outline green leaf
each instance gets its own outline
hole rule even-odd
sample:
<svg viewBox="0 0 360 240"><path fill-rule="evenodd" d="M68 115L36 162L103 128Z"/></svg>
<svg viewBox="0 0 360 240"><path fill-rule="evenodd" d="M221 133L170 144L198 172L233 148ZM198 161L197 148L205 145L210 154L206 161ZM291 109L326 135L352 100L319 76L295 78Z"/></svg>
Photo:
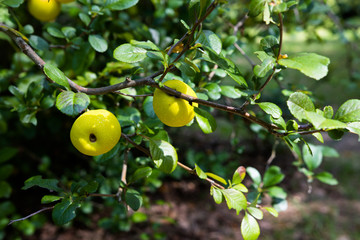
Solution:
<svg viewBox="0 0 360 240"><path fill-rule="evenodd" d="M76 192L81 195L89 194L90 193L95 193L93 192L97 191L99 184L97 181L93 180L94 181L86 182L86 180L84 185L79 187Z"/></svg>
<svg viewBox="0 0 360 240"><path fill-rule="evenodd" d="M63 198L64 197L52 195L46 195L42 197L41 202L42 204L46 204L57 201Z"/></svg>
<svg viewBox="0 0 360 240"><path fill-rule="evenodd" d="M140 193L137 191L133 189L127 189L126 191L125 198L126 204L129 205L132 210L136 211L142 206L143 200L143 199Z"/></svg>
<svg viewBox="0 0 360 240"><path fill-rule="evenodd" d="M80 20L86 25L84 26L88 26L91 22L91 20L90 16L84 13L80 12L79 15Z"/></svg>
<svg viewBox="0 0 360 240"><path fill-rule="evenodd" d="M53 210L52 215L53 220L55 224L59 225L63 225L69 222L76 217L76 209L80 207L80 201L77 199L73 200L73 199L66 198L61 201L61 202L56 204Z"/></svg>
<svg viewBox="0 0 360 240"><path fill-rule="evenodd" d="M131 63L133 63L141 61L146 58L147 49L146 51L146 49L133 46L130 44L122 44L114 50L114 58L122 62Z"/></svg>
<svg viewBox="0 0 360 240"><path fill-rule="evenodd" d="M152 42L148 40L146 42L144 41L131 40L130 43L131 45L149 50L159 51L159 48Z"/></svg>
<svg viewBox="0 0 360 240"><path fill-rule="evenodd" d="M249 16L254 17L258 16L259 14L263 13L265 6L266 0L251 0L249 7Z"/></svg>
<svg viewBox="0 0 360 240"><path fill-rule="evenodd" d="M5 181L0 181L0 198L9 198L11 194L12 190L11 186Z"/></svg>
<svg viewBox="0 0 360 240"><path fill-rule="evenodd" d="M218 100L221 96L221 88L218 84L214 83L210 83L205 86L205 88L207 91L207 93L210 98L214 100Z"/></svg>
<svg viewBox="0 0 360 240"><path fill-rule="evenodd" d="M258 103L258 106L265 112L270 115L274 118L276 119L280 118L282 114L282 110L276 104L269 102L261 102L263 103Z"/></svg>
<svg viewBox="0 0 360 240"><path fill-rule="evenodd" d="M331 185L337 185L338 183L338 181L334 178L332 174L328 172L322 172L317 174L316 173L315 178L316 178L320 181L326 184Z"/></svg>
<svg viewBox="0 0 360 240"><path fill-rule="evenodd" d="M256 65L254 68L254 73L257 77L261 78L265 77L268 72L272 69L273 69L274 65L276 61L273 57L268 57L260 64L262 65Z"/></svg>
<svg viewBox="0 0 360 240"><path fill-rule="evenodd" d="M105 7L110 9L111 10L116 10L118 11L127 9L137 4L139 0L107 0L105 4Z"/></svg>
<svg viewBox="0 0 360 240"><path fill-rule="evenodd" d="M207 172L206 171L206 175L211 178L225 185L227 185L227 183L225 179L213 173Z"/></svg>
<svg viewBox="0 0 360 240"><path fill-rule="evenodd" d="M263 219L263 212L259 209L255 207L248 207L247 210L249 213L250 214L254 217L259 220Z"/></svg>
<svg viewBox="0 0 360 240"><path fill-rule="evenodd" d="M195 117L198 124L202 131L206 134L207 134L211 133L215 131L217 127L216 121L212 115L206 111L196 107L194 109L195 113Z"/></svg>
<svg viewBox="0 0 360 240"><path fill-rule="evenodd" d="M220 53L222 49L222 43L219 37L213 32L209 30L203 30L197 42L202 44L202 45L212 49L215 53L220 54Z"/></svg>
<svg viewBox="0 0 360 240"><path fill-rule="evenodd" d="M330 106L326 106L326 108L325 106L323 110L324 112L324 117L330 119L333 117L334 112L332 107Z"/></svg>
<svg viewBox="0 0 360 240"><path fill-rule="evenodd" d="M287 194L284 189L278 186L272 186L267 189L268 194L273 198L282 199L286 199L287 195Z"/></svg>
<svg viewBox="0 0 360 240"><path fill-rule="evenodd" d="M312 124L315 128L320 129L338 129L345 128L348 126L344 123L333 119L328 119L314 112L307 112L306 114L307 118Z"/></svg>
<svg viewBox="0 0 360 240"><path fill-rule="evenodd" d="M347 129L351 132L359 135L360 138L360 122L352 122L347 124Z"/></svg>
<svg viewBox="0 0 360 240"><path fill-rule="evenodd" d="M5 147L0 149L0 163L6 162L7 161L14 157L18 152L19 150L17 148L9 147Z"/></svg>
<svg viewBox="0 0 360 240"><path fill-rule="evenodd" d="M153 97L151 96L147 96L149 97L146 97L143 103L143 107L144 111L148 117L152 118L156 118L156 115L153 108Z"/></svg>
<svg viewBox="0 0 360 240"><path fill-rule="evenodd" d="M328 66L330 62L329 58L313 53L301 53L294 56L291 56L287 58L279 59L278 62L279 64L289 68L296 69L300 71L304 74L308 76L317 80L318 80L326 76L328 72Z"/></svg>
<svg viewBox="0 0 360 240"><path fill-rule="evenodd" d="M25 0L4 0L0 3L2 3L10 7L16 8L20 6L24 1Z"/></svg>
<svg viewBox="0 0 360 240"><path fill-rule="evenodd" d="M221 189L221 191L223 195L224 196L229 209L235 209L238 215L240 211L247 208L247 202L246 198L243 193L237 190L231 188L229 189Z"/></svg>
<svg viewBox="0 0 360 240"><path fill-rule="evenodd" d="M39 50L44 51L49 49L49 45L44 39L40 37L35 35L31 35L29 39L29 42L31 46L37 50Z"/></svg>
<svg viewBox="0 0 360 240"><path fill-rule="evenodd" d="M58 180L56 179L42 179L42 176L33 176L25 181L24 185L22 188L22 190L26 190L34 186L39 186L37 187L45 188L49 190L59 192L63 192L63 190L57 186L58 182Z"/></svg>
<svg viewBox="0 0 360 240"><path fill-rule="evenodd" d="M210 193L213 196L215 203L219 204L222 203L223 199L223 196L221 190L213 186L211 186Z"/></svg>
<svg viewBox="0 0 360 240"><path fill-rule="evenodd" d="M321 163L323 158L322 149L320 146L316 146L311 144L305 145L307 144L304 144L303 149L303 158L306 165L310 171L312 171L320 166Z"/></svg>
<svg viewBox="0 0 360 240"><path fill-rule="evenodd" d="M242 221L241 226L241 233L244 239L245 240L257 240L260 234L260 228L255 218L246 212L245 211L245 215Z"/></svg>
<svg viewBox="0 0 360 240"><path fill-rule="evenodd" d="M255 185L259 186L261 183L261 176L258 170L252 167L248 167L247 166L246 171L250 177L253 181Z"/></svg>
<svg viewBox="0 0 360 240"><path fill-rule="evenodd" d="M279 39L272 35L269 35L260 40L260 44L263 50L267 53L271 55L272 55L276 56L279 48ZM264 62L266 58L268 58L269 57L265 57ZM268 9L268 6L267 7Z"/></svg>
<svg viewBox="0 0 360 240"><path fill-rule="evenodd" d="M240 98L242 96L242 92L238 89L233 86L221 86L221 94L227 97L235 99Z"/></svg>
<svg viewBox="0 0 360 240"><path fill-rule="evenodd" d="M267 210L269 213L275 217L278 217L279 214L278 213L274 208L270 207L264 207L263 209Z"/></svg>
<svg viewBox="0 0 360 240"><path fill-rule="evenodd" d="M102 164L106 162L111 159L117 155L120 149L120 142L119 142L109 151L103 154L96 156L93 157L96 163Z"/></svg>
<svg viewBox="0 0 360 240"><path fill-rule="evenodd" d="M161 140L157 140L149 139L150 141L150 152L153 160L157 168L158 168L162 171L169 174L170 173L174 171L177 165L178 158L177 153L174 147L169 143L165 141Z"/></svg>
<svg viewBox="0 0 360 240"><path fill-rule="evenodd" d="M104 38L102 36L98 35L89 35L88 40L93 49L98 52L105 52L108 48L108 44Z"/></svg>
<svg viewBox="0 0 360 240"><path fill-rule="evenodd" d="M152 172L152 168L150 167L141 167L143 168L138 168L131 176L129 180L130 183L137 181L143 178L146 178L150 176Z"/></svg>
<svg viewBox="0 0 360 240"><path fill-rule="evenodd" d="M345 102L345 103L341 105L339 109L336 111L335 118L336 119L343 122L360 122L360 100L358 99L352 99Z"/></svg>
<svg viewBox="0 0 360 240"><path fill-rule="evenodd" d="M240 184L242 182L246 175L246 171L245 167L241 166L237 168L233 175L232 180L232 184L237 185L235 184Z"/></svg>
<svg viewBox="0 0 360 240"><path fill-rule="evenodd" d="M229 59L225 57L221 54L217 54L214 50L205 46L206 51L207 49L207 55L205 52L203 55L205 61L211 62L218 65L221 69L225 70L228 75L236 82L240 85L247 87L247 84L245 80L239 70L233 62Z"/></svg>
<svg viewBox="0 0 360 240"><path fill-rule="evenodd" d="M284 174L281 173L281 169L277 166L270 166L266 171L264 175L263 183L265 184L263 186L264 188L269 187L275 185L281 182L284 178L285 177Z"/></svg>
<svg viewBox="0 0 360 240"><path fill-rule="evenodd" d="M61 70L54 66L48 63L47 62L44 66L44 72L47 76L48 77L56 83L66 88L66 89L70 89L69 83L65 75Z"/></svg>
<svg viewBox="0 0 360 240"><path fill-rule="evenodd" d="M56 107L63 113L65 114L73 117L78 115L86 109L90 103L90 99L88 95L84 93L79 92L75 93L71 91L64 91L66 92L61 92L57 97L56 103Z"/></svg>
<svg viewBox="0 0 360 240"><path fill-rule="evenodd" d="M234 185L233 184L232 188L242 192L247 193L248 191L247 187L243 184L241 183L238 184Z"/></svg>
<svg viewBox="0 0 360 240"><path fill-rule="evenodd" d="M195 165L195 169L196 173L200 179L206 179L207 177L207 176L203 170L196 164Z"/></svg>
<svg viewBox="0 0 360 240"><path fill-rule="evenodd" d="M51 26L50 26L46 29L49 34L54 37L59 38L65 38L65 36L61 30L55 27Z"/></svg>
<svg viewBox="0 0 360 240"><path fill-rule="evenodd" d="M299 92L294 92L296 93L291 94L287 102L288 107L292 115L298 119L300 121L306 120L308 119L307 114L307 112L313 112L315 111L315 107L312 101L308 96L303 93Z"/></svg>

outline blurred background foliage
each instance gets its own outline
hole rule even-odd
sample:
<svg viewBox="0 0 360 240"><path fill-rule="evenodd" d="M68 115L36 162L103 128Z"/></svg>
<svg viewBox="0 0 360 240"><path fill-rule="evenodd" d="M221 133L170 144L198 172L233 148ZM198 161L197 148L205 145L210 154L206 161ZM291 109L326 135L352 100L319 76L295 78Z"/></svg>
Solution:
<svg viewBox="0 0 360 240"><path fill-rule="evenodd" d="M58 179L62 187L69 189L72 183L82 180L102 179L99 193L117 192L124 154L128 155L129 175L140 166L146 166L150 160L137 150L125 151L128 147L125 142L119 142L120 154L107 161L93 159L79 154L70 143L69 132L74 119L64 115L54 107L56 96L54 88L45 79L43 74L4 34L0 34L0 199L0 239L36 239L46 223L51 221L50 214L43 213L7 227L9 220L25 216L41 208L40 198L49 192L43 189L21 190L25 180L34 175ZM11 27L21 26L21 32L30 37L30 43L46 61L56 64L67 76L83 86L96 87L117 83L132 75L135 66L118 62L113 58L112 51L118 46L131 40L143 41L150 40L164 49L187 30L180 21L190 24L193 17L186 0L140 0L136 6L123 11L102 11L94 6L103 1L80 0L70 4L62 5L62 12L55 22L43 24L30 16L24 3L18 8L8 8L0 4L0 21ZM318 0L314 1L300 0L297 7L287 12L284 18L285 33L282 53L289 54L296 52L315 52L330 58L329 75L320 81L314 81L293 70L285 71L276 77L263 94L263 98L278 104L285 104L291 90L300 89L310 93L318 105L337 105L350 98L359 98L360 78L360 5L354 0ZM273 163L282 167L287 179L282 185L289 193L295 193L289 204L300 220L291 221L283 229L281 213L279 219L270 218L264 222L262 239L360 239L360 223L351 209L344 213L341 209L360 198L356 186L359 182L359 146L345 141L336 145L342 155L339 159L326 159L322 168L334 173L340 183L336 188L313 185L313 195L300 194L309 190L305 177L297 175L291 154L282 143L277 147L277 156ZM166 129L174 146L178 147L179 159L190 166L197 164L203 169L228 178L239 165L257 167L262 173L276 139L262 129L228 113L212 111L212 115L217 119L218 130L210 136L200 133L196 126L178 129ZM253 52L259 49L260 40L269 33L277 35L278 29L272 25L266 25L258 18L245 18L249 1L229 1L215 10L203 24L203 28L215 32L222 41L224 50L233 54L232 58L247 79L252 77L252 67L248 60L235 48L234 43L238 44L253 62L259 63ZM64 227L92 228L96 226L115 232L131 230L132 225L149 226L154 231L135 235L143 239L171 239L171 233L162 231L161 222L149 223L149 216L141 211L129 217L124 206L111 198L87 199L80 209L76 220ZM134 99L119 95L91 96L91 108L105 108L123 115L123 131L131 134L134 130L131 124L126 123L151 115L143 105L143 99ZM150 208L153 201L164 206L156 196L161 193L161 184L179 180L199 181L178 168L172 175L166 175L155 169L150 177L134 185L143 194L145 208ZM161 63L151 58L136 64L139 76L146 76L160 69ZM108 47L104 53L96 52L87 41L88 34L99 34L106 40ZM323 213L309 203L309 199L323 202L330 207ZM125 93L139 94L152 92L148 87L127 89ZM226 81L223 71L217 69L213 81ZM223 97L218 101L231 105L241 105L239 101ZM205 73L213 71L207 63L200 66ZM240 28L234 31L234 26L242 20L246 20ZM201 199L199 192L193 192L192 199ZM194 82L202 81L200 75ZM226 239L227 235L225 231L222 236ZM330 200L324 194L330 194ZM88 218L89 214L97 218ZM224 214L232 214L224 210ZM343 228L335 228L340 224ZM10 86L16 86L19 91Z"/></svg>

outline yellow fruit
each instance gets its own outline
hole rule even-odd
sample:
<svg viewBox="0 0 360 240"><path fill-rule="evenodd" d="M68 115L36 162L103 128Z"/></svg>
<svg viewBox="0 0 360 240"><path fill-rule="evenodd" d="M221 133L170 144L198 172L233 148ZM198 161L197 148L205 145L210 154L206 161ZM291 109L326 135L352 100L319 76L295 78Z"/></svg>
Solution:
<svg viewBox="0 0 360 240"><path fill-rule="evenodd" d="M121 134L121 127L116 117L110 112L106 110L98 109L100 110L91 110L84 113L79 117L75 121L71 129L70 134L70 138L72 143L77 150L84 154L91 156L95 156L103 154L111 150L118 142L120 138Z"/></svg>
<svg viewBox="0 0 360 240"><path fill-rule="evenodd" d="M189 104L189 102L183 99L172 96L166 93L159 89L156 89L154 93L153 100L153 106L155 114L157 115L161 122L171 127L180 127L185 125L189 123L194 117L194 107L198 107L198 103ZM197 97L196 93L186 84L179 80L168 80L164 85L182 93L195 97Z"/></svg>
<svg viewBox="0 0 360 240"><path fill-rule="evenodd" d="M76 0L55 0L61 3L66 3L64 4L68 3L73 2Z"/></svg>
<svg viewBox="0 0 360 240"><path fill-rule="evenodd" d="M40 21L51 21L55 19L59 14L61 9L61 4L55 0L29 0L28 3L28 7L30 14Z"/></svg>

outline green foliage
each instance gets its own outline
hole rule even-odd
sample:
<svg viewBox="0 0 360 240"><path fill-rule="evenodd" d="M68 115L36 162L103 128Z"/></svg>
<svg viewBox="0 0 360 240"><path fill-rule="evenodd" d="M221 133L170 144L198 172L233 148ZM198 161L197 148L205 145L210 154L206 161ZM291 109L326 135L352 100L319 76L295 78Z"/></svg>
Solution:
<svg viewBox="0 0 360 240"><path fill-rule="evenodd" d="M185 178L184 170L211 184L210 193L216 204L224 203L238 214L244 213L240 228L244 239L258 239L260 234L258 221L264 218L264 211L276 216L287 207L287 191L283 166L267 164L264 171L253 166L260 166L254 161L251 166L239 166L250 151L258 151L251 140L257 138L264 146L275 137L295 155L294 165L309 183L315 180L331 185L339 184L334 175L321 168L324 158L340 157L334 149L313 144L313 140L324 142L323 133L338 141L348 132L360 135L360 100L342 93L347 98L339 108L321 104L332 99L332 94L326 92L326 98L318 97L316 90L311 91L299 80L310 78L318 80L332 78L334 60L322 55L324 51L315 52L311 49L291 48L291 34L297 31L311 42L326 41L328 36L337 39L350 48L358 42L359 34L350 28L360 28L347 18L342 19L342 5L334 2L252 0L247 2L199 0L183 1L141 1L135 0L79 1L63 6L59 17L52 23L41 23L31 17L23 0L0 0L0 43L4 53L0 73L0 134L5 134L0 143L0 198L7 200L0 204L0 216L4 227L15 215L17 206L12 203L14 194L13 176L18 181L20 175L27 178L22 189L29 193L34 186L52 191L41 196L41 204L52 205L52 217L55 224L66 225L96 211L88 199L92 197L103 197L99 202L113 211L100 219L99 226L114 231L129 231L133 223L147 222L147 215L138 211L130 217L128 206L134 211L151 205L146 194L157 190L165 178ZM80 155L70 144L68 136L74 118L88 109L107 109L114 112L122 127L123 137L110 152L91 158ZM171 79L181 80L193 88L200 100L195 100L200 106L194 108L196 124L190 123L184 128L188 139L180 139L182 131L164 126L157 117L152 106L152 95L155 88L163 86L163 82ZM351 82L347 90L356 89L360 74L357 68L359 60L356 47L346 62L354 61L348 67ZM13 225L22 235L32 235L40 225L30 218ZM334 10L341 20L334 24L328 16L335 16ZM265 195L272 199L268 206L262 206ZM223 149L217 150L217 141L226 142ZM339 95L341 84L337 81L334 92ZM192 136L198 136L203 142L193 141ZM245 174L253 182L248 187ZM37 142L41 137L48 141ZM0 224L0 240L3 229ZM327 36L320 34L326 30Z"/></svg>

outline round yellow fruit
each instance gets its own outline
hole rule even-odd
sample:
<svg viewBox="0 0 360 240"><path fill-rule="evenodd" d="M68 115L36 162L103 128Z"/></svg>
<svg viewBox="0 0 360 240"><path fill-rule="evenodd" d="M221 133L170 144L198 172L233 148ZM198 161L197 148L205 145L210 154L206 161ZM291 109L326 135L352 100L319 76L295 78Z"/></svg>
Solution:
<svg viewBox="0 0 360 240"><path fill-rule="evenodd" d="M70 137L71 141L75 148L85 155L94 156L100 155L105 153L111 150L118 142L120 138L121 134L121 127L116 117L110 112L106 110L98 109L100 110L91 110L84 113L77 118L74 123L71 129L70 133Z"/></svg>
<svg viewBox="0 0 360 240"><path fill-rule="evenodd" d="M193 103L192 105L187 101L183 99L172 96L166 93L159 89L156 89L154 93L153 100L153 108L155 113L161 121L166 125L172 127L181 127L189 123L194 117L194 107L198 107L198 103ZM188 95L195 97L197 97L196 93L186 84L179 80L168 80L164 85L175 90Z"/></svg>
<svg viewBox="0 0 360 240"><path fill-rule="evenodd" d="M51 21L55 19L59 15L61 8L61 4L55 0L29 0L28 3L28 7L30 14L40 21Z"/></svg>
<svg viewBox="0 0 360 240"><path fill-rule="evenodd" d="M66 3L74 2L76 0L55 0L57 1L61 3L67 4Z"/></svg>

